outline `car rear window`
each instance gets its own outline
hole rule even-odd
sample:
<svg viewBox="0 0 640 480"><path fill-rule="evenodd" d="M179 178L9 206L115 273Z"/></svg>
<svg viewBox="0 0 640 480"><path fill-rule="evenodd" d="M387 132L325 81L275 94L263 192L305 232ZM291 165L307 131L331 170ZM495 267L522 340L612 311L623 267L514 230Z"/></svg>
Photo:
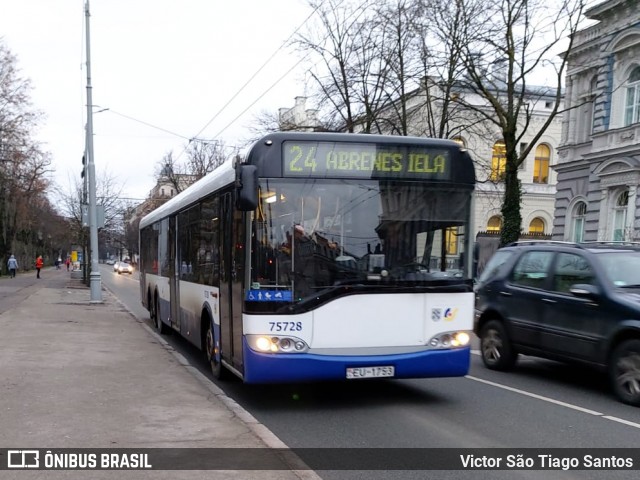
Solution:
<svg viewBox="0 0 640 480"><path fill-rule="evenodd" d="M513 283L523 286L537 288L544 288L547 278L547 274L554 252L550 251L528 251L521 256L513 271L512 280Z"/></svg>
<svg viewBox="0 0 640 480"><path fill-rule="evenodd" d="M553 280L553 290L564 293L569 293L572 286L576 284L595 284L595 277L592 269L588 261L580 255L571 253L559 253L556 262Z"/></svg>

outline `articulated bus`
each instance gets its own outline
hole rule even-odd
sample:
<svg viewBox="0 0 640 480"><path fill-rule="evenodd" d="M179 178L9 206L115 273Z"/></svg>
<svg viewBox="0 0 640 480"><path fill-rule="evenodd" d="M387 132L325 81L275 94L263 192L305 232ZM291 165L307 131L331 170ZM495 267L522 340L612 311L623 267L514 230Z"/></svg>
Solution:
<svg viewBox="0 0 640 480"><path fill-rule="evenodd" d="M301 132L271 134L259 140L242 160L227 162L143 218L140 223L140 297L160 333L177 332L205 353L217 379L231 372L247 383L275 383L388 377L405 378L461 376L468 372L473 315L471 211L475 176L471 156L454 141L396 136Z"/></svg>

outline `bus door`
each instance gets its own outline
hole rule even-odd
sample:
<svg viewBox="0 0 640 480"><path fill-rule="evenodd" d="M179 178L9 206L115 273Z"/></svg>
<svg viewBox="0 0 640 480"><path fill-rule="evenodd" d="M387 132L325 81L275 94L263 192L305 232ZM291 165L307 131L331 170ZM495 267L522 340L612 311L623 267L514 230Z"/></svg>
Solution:
<svg viewBox="0 0 640 480"><path fill-rule="evenodd" d="M242 212L236 211L234 207L233 197L231 193L225 193L221 199L221 216L220 241L221 253L220 276L220 304L221 344L222 356L226 362L241 372L243 371L242 340L242 285L244 270L244 250L242 246L244 242L242 223Z"/></svg>
<svg viewBox="0 0 640 480"><path fill-rule="evenodd" d="M177 249L177 239L176 216L169 217L169 246L168 250L169 262L169 276L170 298L170 323L173 328L179 331L180 324L179 305L179 270L176 265Z"/></svg>
<svg viewBox="0 0 640 480"><path fill-rule="evenodd" d="M231 293L232 309L231 307L234 336L233 335L234 353L234 364L239 371L243 372L243 305L244 301L243 296L243 286L245 270L245 244L251 244L246 242L245 235L246 231L243 212L233 208L232 229L233 233L232 240L232 289Z"/></svg>
<svg viewBox="0 0 640 480"><path fill-rule="evenodd" d="M231 268L232 236L231 220L233 209L231 192L222 195L220 208L221 212L220 245L220 252L221 256L220 267L220 334L221 354L223 359L233 366L233 332L231 292L232 290L231 281Z"/></svg>

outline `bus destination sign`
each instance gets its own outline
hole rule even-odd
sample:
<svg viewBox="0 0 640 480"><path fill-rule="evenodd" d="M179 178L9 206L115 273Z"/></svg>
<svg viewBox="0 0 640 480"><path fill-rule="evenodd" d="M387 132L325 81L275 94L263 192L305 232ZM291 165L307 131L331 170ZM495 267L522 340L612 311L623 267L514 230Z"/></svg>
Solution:
<svg viewBox="0 0 640 480"><path fill-rule="evenodd" d="M380 178L451 180L451 161L450 152L446 148L412 145L365 144L332 142L301 142L285 141L283 145L283 175L289 177L314 177L325 178L338 177L382 179Z"/></svg>

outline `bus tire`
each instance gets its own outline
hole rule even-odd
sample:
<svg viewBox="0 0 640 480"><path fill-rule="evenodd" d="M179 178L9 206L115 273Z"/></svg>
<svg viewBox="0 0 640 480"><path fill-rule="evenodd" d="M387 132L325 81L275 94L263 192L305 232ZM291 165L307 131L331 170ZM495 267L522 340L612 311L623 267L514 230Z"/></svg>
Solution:
<svg viewBox="0 0 640 480"><path fill-rule="evenodd" d="M510 369L515 365L518 353L514 349L503 324L498 320L491 320L482 326L480 333L480 349L483 362L487 368L494 370L500 370L504 371Z"/></svg>
<svg viewBox="0 0 640 480"><path fill-rule="evenodd" d="M215 337L211 319L207 316L203 319L207 325L203 343L206 357L210 365L214 379L223 380L227 379L228 373L226 369L220 362L216 361L215 354Z"/></svg>
<svg viewBox="0 0 640 480"><path fill-rule="evenodd" d="M155 313L155 326L158 333L162 335L169 335L170 331L169 327L163 322L162 322L160 313L159 304L159 300L156 295L154 303L154 307L153 309Z"/></svg>
<svg viewBox="0 0 640 480"><path fill-rule="evenodd" d="M630 339L619 344L615 349L612 355L609 370L609 375L613 390L618 399L624 403L635 406L640 406L640 339Z"/></svg>
<svg viewBox="0 0 640 480"><path fill-rule="evenodd" d="M147 294L147 301L146 305L149 312L149 317L152 322L153 322L154 326L156 326L156 313L155 304L152 300L152 296L150 291L148 291Z"/></svg>

